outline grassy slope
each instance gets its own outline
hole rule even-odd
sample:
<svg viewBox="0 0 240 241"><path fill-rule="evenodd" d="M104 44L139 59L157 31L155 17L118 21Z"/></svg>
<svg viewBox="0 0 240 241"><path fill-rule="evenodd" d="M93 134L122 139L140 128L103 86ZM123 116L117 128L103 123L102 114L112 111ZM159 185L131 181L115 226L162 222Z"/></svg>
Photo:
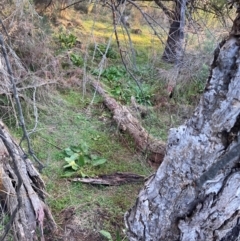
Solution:
<svg viewBox="0 0 240 241"><path fill-rule="evenodd" d="M47 185L47 192L49 193L48 202L59 226L64 229L66 224L70 223L75 226L75 229L80 229L84 233L97 233L103 229L109 231L114 238L119 230L122 239L124 237L123 228L123 215L127 209L131 207L142 184L132 184L116 187L95 186L78 183L72 183L65 178L62 178L64 161L64 156L61 150L72 145L78 145L82 140L87 144L91 152L99 155L107 159L106 164L97 168L84 169L84 172L91 175L106 174L117 172L130 172L147 176L153 171L146 163L145 158L134 149L134 145L128 135L119 133L116 125L111 119L111 114L104 107L100 98L96 96L92 105L88 106L93 97L93 93L89 92L83 97L82 92L79 88L78 91L68 90L63 93L54 93L55 97L52 105L49 105L49 110L40 114L38 132L34 135L33 142L34 149L38 156L47 166L43 173L43 177ZM60 32L69 33L74 33L82 43L82 49L87 48L88 43L87 38L92 42L96 41L99 43L106 42L106 39L114 33L110 22L106 23L102 21L94 23L94 31L92 32L93 25L92 16L85 15L84 20L76 17L76 13L71 11L65 14L63 18L59 19L61 23L60 27L53 29L57 37ZM145 38L137 35L132 38L133 43L142 45L139 49L139 59L148 58L147 49L152 45L152 36ZM76 213L73 220L64 220L64 212L74 207ZM75 18L75 24L69 28L63 27L70 21ZM122 41L125 37L120 33L119 37ZM82 26L80 30L76 27ZM94 35L94 40L90 37ZM87 240L85 237L81 240Z"/></svg>
<svg viewBox="0 0 240 241"><path fill-rule="evenodd" d="M71 183L66 178L62 178L64 161L62 152L49 143L63 149L71 145L77 145L82 141L86 142L92 153L96 153L107 159L107 163L102 166L88 170L84 170L85 173L92 175L113 173L118 171L123 172L131 172L148 176L152 172L141 156L135 151L131 141L128 141L128 137L118 133L117 128L111 120L107 111L97 99L90 109L86 109L85 102L80 93L71 91L64 94L58 95L54 105L50 107L48 113L42 113L38 132L33 139L34 148L39 157L47 166L44 171L43 177L47 185L47 190L49 194L48 202L54 214L59 225L63 226L65 221L62 220L61 212L66 209L73 207L76 209L75 224L80 222L81 229L91 232L97 232L102 229L107 230L114 235L118 229L122 233L123 223L123 214L133 203L138 191L142 184L138 184L115 187L94 186L78 183ZM105 116L105 121L102 121L98 116Z"/></svg>
<svg viewBox="0 0 240 241"><path fill-rule="evenodd" d="M60 228L60 233L50 240L60 240L59 236L64 234L65 226L69 224L73 225L75 230L80 229L86 236L75 240L89 240L85 237L91 233L97 233L103 229L109 231L116 239L116 232L120 231L122 240L124 236L123 214L135 202L136 196L143 184L126 185L118 187L110 187L87 185L79 183L71 183L67 178L62 178L64 161L63 149L72 145L77 145L82 141L86 142L91 151L107 159L107 163L98 168L84 169L87 174L96 175L113 173L117 171L131 172L147 176L154 171L146 164L145 157L140 155L135 149L130 137L118 132L117 126L111 119L111 114L105 109L99 96L95 97L92 105L88 106L94 95L90 90L83 97L81 88L52 93L54 97L52 103L48 107L48 111L41 112L39 118L38 132L32 137L32 144L37 155L47 166L42 175L47 185L47 192L49 193L48 202ZM113 32L111 21L106 17L101 16L100 20L95 22L93 27L92 16L83 15L80 19L73 11L65 14L60 20L61 24L59 28L53 28L56 37L61 31L75 34L82 43L82 49L78 52L84 56L89 43L106 43ZM139 69L137 76L154 89L154 94L161 97L165 94L160 83L162 79L158 76L154 79L147 79L153 77L149 73L149 64L163 68L169 68L158 61L162 51L156 39L147 28L142 26L143 35L132 35L132 42L136 45L137 61ZM168 129L179 124L188 115L176 105L174 99L168 106L156 112L150 112L142 122L149 132L159 138L166 140ZM181 95L181 103L187 103L190 97L194 99L197 95L199 82L195 81L191 86L189 96L184 96L180 89L177 94ZM120 59L107 61L106 67L118 65L121 63ZM65 213L73 207L76 214L66 220ZM119 38L127 49L127 37L120 33ZM88 61L89 68L96 68L99 63ZM74 26L65 28L68 22L72 22L74 18ZM113 34L113 46L117 46L114 40ZM67 71L74 66L69 65ZM98 240L96 236L90 240ZM156 85L152 86L155 80ZM59 52L64 52L61 48Z"/></svg>

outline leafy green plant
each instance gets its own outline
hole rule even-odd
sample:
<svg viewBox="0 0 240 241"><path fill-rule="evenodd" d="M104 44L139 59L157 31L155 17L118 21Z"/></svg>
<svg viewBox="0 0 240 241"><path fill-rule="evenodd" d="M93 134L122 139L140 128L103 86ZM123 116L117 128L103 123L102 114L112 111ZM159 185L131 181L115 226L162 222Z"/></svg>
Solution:
<svg viewBox="0 0 240 241"><path fill-rule="evenodd" d="M82 144L75 146L71 146L65 149L64 152L65 157L64 159L67 163L67 164L63 166L63 167L65 171L64 177L70 176L77 173L84 177L88 176L88 175L84 173L83 167L88 166L94 167L99 166L105 163L106 159L99 157L100 156L90 154L87 143L82 143Z"/></svg>
<svg viewBox="0 0 240 241"><path fill-rule="evenodd" d="M77 54L71 53L70 55L70 59L74 65L78 67L83 66L84 61L82 57L83 56L81 56Z"/></svg>
<svg viewBox="0 0 240 241"><path fill-rule="evenodd" d="M69 34L64 33L60 33L58 37L59 41L60 42L62 47L65 48L71 48L75 45L77 41L77 37L71 33Z"/></svg>
<svg viewBox="0 0 240 241"><path fill-rule="evenodd" d="M131 96L131 91L128 84L125 80L123 82L123 77L127 76L126 75L126 71L122 67L110 66L110 67L104 70L101 76L105 78L108 82L110 89L110 93L116 98L121 101L128 102Z"/></svg>
<svg viewBox="0 0 240 241"><path fill-rule="evenodd" d="M112 82L112 81L116 81L124 77L126 73L126 72L122 67L110 66L110 67L105 69L102 73L101 76L105 78L109 81Z"/></svg>
<svg viewBox="0 0 240 241"><path fill-rule="evenodd" d="M136 100L139 104L148 105L152 106L152 102L151 100L154 94L151 91L151 86L147 84L142 83L140 86L136 85L137 84L131 85L132 92Z"/></svg>
<svg viewBox="0 0 240 241"><path fill-rule="evenodd" d="M117 53L113 48L112 46L109 46L107 50L107 44L98 44L96 45L92 45L90 46L90 50L91 50L93 54L94 52L94 57L98 58L104 56L102 55L106 55L106 57L112 59L116 59L118 57Z"/></svg>
<svg viewBox="0 0 240 241"><path fill-rule="evenodd" d="M101 229L100 234L104 237L109 241L113 241L112 235L107 231L106 230L102 230ZM122 239L121 239L119 231L117 229L116 236L116 241L122 241Z"/></svg>
<svg viewBox="0 0 240 241"><path fill-rule="evenodd" d="M128 82L125 81L126 72L124 68L117 66L111 66L107 68L101 73L101 76L105 81L110 89L110 93L117 99L121 101L128 102L131 96L131 89L130 91ZM92 73L94 75L99 75L99 71L95 70L93 70Z"/></svg>
<svg viewBox="0 0 240 241"><path fill-rule="evenodd" d="M105 79L110 89L110 93L117 99L121 101L128 103L132 95L133 96L134 96L136 100L139 104L149 105L153 105L151 100L153 96L152 88L151 84L141 83L139 87L135 82L133 84L127 75L126 71L123 67L115 66L111 66L107 68L101 73L101 77ZM97 75L99 74L98 71L94 70L93 69L92 74Z"/></svg>
<svg viewBox="0 0 240 241"><path fill-rule="evenodd" d="M104 230L102 230L101 229L100 234L104 237L109 241L113 241L113 239L111 235L108 231Z"/></svg>

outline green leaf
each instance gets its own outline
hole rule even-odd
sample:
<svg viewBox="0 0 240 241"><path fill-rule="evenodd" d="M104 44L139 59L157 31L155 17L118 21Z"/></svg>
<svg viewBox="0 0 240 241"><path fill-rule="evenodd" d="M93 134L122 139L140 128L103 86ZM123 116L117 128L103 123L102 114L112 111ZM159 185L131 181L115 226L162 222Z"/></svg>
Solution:
<svg viewBox="0 0 240 241"><path fill-rule="evenodd" d="M76 171L77 169L78 171L79 167L75 162L76 161L70 160L72 161L67 164L68 165L63 166L64 169L69 168L71 168Z"/></svg>
<svg viewBox="0 0 240 241"><path fill-rule="evenodd" d="M80 170L79 172L81 177L83 178L90 177L88 175L84 173Z"/></svg>
<svg viewBox="0 0 240 241"><path fill-rule="evenodd" d="M101 235L108 239L108 241L112 241L113 240L111 235L108 231L102 230L100 232Z"/></svg>
<svg viewBox="0 0 240 241"><path fill-rule="evenodd" d="M86 143L82 143L81 146L82 151L86 156L88 153L88 145Z"/></svg>
<svg viewBox="0 0 240 241"><path fill-rule="evenodd" d="M77 158L77 163L80 167L85 165L86 163L85 164L85 159L83 155L79 155L78 160Z"/></svg>
<svg viewBox="0 0 240 241"><path fill-rule="evenodd" d="M72 162L72 159L68 157L65 157L64 160L69 163Z"/></svg>
<svg viewBox="0 0 240 241"><path fill-rule="evenodd" d="M107 160L103 158L99 159L92 160L91 164L93 165L91 166L98 166L104 164Z"/></svg>
<svg viewBox="0 0 240 241"><path fill-rule="evenodd" d="M116 241L121 241L120 233L118 229L116 232Z"/></svg>
<svg viewBox="0 0 240 241"><path fill-rule="evenodd" d="M73 171L67 171L62 175L60 176L63 177L68 177L66 178L71 177L77 172Z"/></svg>
<svg viewBox="0 0 240 241"><path fill-rule="evenodd" d="M74 161L78 159L79 158L79 154L77 153L73 153L75 154L71 155L70 159Z"/></svg>
<svg viewBox="0 0 240 241"><path fill-rule="evenodd" d="M100 136L98 135L91 138L95 141L96 141L100 139Z"/></svg>
<svg viewBox="0 0 240 241"><path fill-rule="evenodd" d="M80 146L70 146L71 150L75 153L78 153L82 151Z"/></svg>
<svg viewBox="0 0 240 241"><path fill-rule="evenodd" d="M70 157L70 156L74 154L74 153L71 149L70 147L69 147L64 150L64 151L66 155Z"/></svg>
<svg viewBox="0 0 240 241"><path fill-rule="evenodd" d="M119 95L120 93L121 95L121 87L119 86L118 85L115 89L115 93Z"/></svg>

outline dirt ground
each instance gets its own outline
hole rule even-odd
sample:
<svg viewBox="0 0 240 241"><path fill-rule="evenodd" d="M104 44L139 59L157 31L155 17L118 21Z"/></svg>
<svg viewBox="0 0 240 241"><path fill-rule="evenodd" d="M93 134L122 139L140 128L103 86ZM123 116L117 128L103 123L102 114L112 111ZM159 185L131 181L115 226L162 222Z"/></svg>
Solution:
<svg viewBox="0 0 240 241"><path fill-rule="evenodd" d="M77 221L75 213L75 209L74 207L70 207L60 212L58 218L59 221L58 226L59 224L58 229L56 233L49 235L46 237L46 241L104 241L107 240L98 233L94 233L92 230L82 229Z"/></svg>

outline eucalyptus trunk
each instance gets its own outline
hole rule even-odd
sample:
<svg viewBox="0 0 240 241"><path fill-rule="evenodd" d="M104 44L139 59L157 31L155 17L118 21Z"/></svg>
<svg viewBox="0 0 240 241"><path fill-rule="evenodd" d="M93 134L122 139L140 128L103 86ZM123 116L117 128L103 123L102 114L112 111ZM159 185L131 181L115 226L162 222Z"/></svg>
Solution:
<svg viewBox="0 0 240 241"><path fill-rule="evenodd" d="M170 130L166 152L163 162L156 173L146 182L144 187L140 192L135 204L125 215L125 222L127 229L127 234L130 241L172 241L176 240L187 241L230 241L238 239L240 228L239 216L240 204L240 135L240 47L239 36L233 30L228 39L221 42L215 51L209 78L203 95L193 115L185 124ZM236 20L232 30L239 29Z"/></svg>
<svg viewBox="0 0 240 241"><path fill-rule="evenodd" d="M165 61L171 63L180 64L178 63L182 60L184 47L184 33L185 19L185 15L187 0L176 0L175 3L175 7L174 12L171 16L171 22L164 52L162 58Z"/></svg>

